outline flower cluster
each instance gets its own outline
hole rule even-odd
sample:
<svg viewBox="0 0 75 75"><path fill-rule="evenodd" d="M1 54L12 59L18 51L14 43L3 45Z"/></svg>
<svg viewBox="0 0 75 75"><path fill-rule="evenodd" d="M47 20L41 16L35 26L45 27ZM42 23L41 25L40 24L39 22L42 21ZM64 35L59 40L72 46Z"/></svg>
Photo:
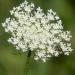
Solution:
<svg viewBox="0 0 75 75"><path fill-rule="evenodd" d="M70 40L72 36L71 37L70 31L64 31L63 28L62 23L60 19L56 14L57 13L52 11L54 10L51 9L47 11L47 13L46 15L40 7L37 7L35 10L35 7L33 3L30 3L30 4L26 1L24 2L17 7L14 7L10 12L12 16L12 17L7 18L3 24L2 22L2 26L5 28L5 32L7 32L11 33L11 37L8 40L8 42L12 43L16 48L18 50L22 50L23 52L27 52L29 47L30 49L30 50L35 52L35 55L34 60L38 60L40 59L44 61L44 62L48 59L53 56L59 56L59 54L70 55L68 54L72 51L71 46Z"/></svg>

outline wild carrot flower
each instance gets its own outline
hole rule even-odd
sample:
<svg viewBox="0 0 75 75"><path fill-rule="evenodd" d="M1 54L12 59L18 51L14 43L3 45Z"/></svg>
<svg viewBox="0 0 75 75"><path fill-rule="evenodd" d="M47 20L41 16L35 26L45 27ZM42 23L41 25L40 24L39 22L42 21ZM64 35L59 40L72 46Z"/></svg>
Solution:
<svg viewBox="0 0 75 75"><path fill-rule="evenodd" d="M6 18L5 22L1 24L5 28L5 32L9 32L11 35L11 36L8 40L8 42L13 44L15 46L17 50L22 50L23 52L27 52L29 47L30 50L35 52L34 60L38 60L40 59L45 62L46 62L46 60L53 56L57 56L56 57L60 55L60 54L69 55L69 53L74 49L71 49L71 45L70 40L72 36L71 37L70 31L64 31L63 29L62 22L57 14L51 9L48 10L46 15L40 7L38 7L35 9L34 3L30 3L30 4L26 1L24 2L17 7L13 7L13 10L10 11L10 13L12 17Z"/></svg>

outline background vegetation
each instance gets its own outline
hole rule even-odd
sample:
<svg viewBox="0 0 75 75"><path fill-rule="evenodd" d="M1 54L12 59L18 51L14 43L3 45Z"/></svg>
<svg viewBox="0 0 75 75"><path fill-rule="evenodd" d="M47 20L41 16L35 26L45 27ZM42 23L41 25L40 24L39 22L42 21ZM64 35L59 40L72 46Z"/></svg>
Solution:
<svg viewBox="0 0 75 75"><path fill-rule="evenodd" d="M25 0L0 0L0 75L24 75L23 72L24 74L24 70L26 58L25 54L21 52L17 52L17 50L12 45L7 42L7 39L10 37L8 33L5 33L3 28L2 28L1 24L5 19L6 18L10 16L10 15L9 11L14 7L12 6L17 6ZM49 59L51 60L45 63L38 62L34 62L30 64L30 71L29 75L75 75L75 51L72 51L74 52L69 55L71 56L61 56L57 58L56 58ZM27 0L30 2L34 2L36 6L40 6L44 11L44 12L48 11L46 10L52 8L53 10L57 12L57 13L60 17L63 23L64 29L65 30L70 30L72 34L73 38L72 36L72 48L75 49L75 2L72 0Z"/></svg>

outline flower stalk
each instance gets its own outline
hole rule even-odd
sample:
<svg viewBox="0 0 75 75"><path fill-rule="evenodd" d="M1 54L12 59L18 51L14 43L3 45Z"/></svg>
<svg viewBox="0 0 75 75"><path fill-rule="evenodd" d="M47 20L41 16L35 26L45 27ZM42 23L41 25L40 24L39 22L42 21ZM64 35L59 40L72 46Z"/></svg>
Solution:
<svg viewBox="0 0 75 75"><path fill-rule="evenodd" d="M30 66L31 62L31 50L29 50L27 54L26 63L25 64L24 75L28 75L29 73Z"/></svg>

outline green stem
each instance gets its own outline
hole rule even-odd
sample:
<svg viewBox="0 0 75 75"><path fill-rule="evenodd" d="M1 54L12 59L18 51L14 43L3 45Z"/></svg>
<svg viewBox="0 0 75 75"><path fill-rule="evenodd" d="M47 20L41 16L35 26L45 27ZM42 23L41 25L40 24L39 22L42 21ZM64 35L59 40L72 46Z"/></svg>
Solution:
<svg viewBox="0 0 75 75"><path fill-rule="evenodd" d="M25 65L24 75L28 75L29 73L30 64L31 60L30 61L31 55L31 50L29 50L27 54L27 57Z"/></svg>

